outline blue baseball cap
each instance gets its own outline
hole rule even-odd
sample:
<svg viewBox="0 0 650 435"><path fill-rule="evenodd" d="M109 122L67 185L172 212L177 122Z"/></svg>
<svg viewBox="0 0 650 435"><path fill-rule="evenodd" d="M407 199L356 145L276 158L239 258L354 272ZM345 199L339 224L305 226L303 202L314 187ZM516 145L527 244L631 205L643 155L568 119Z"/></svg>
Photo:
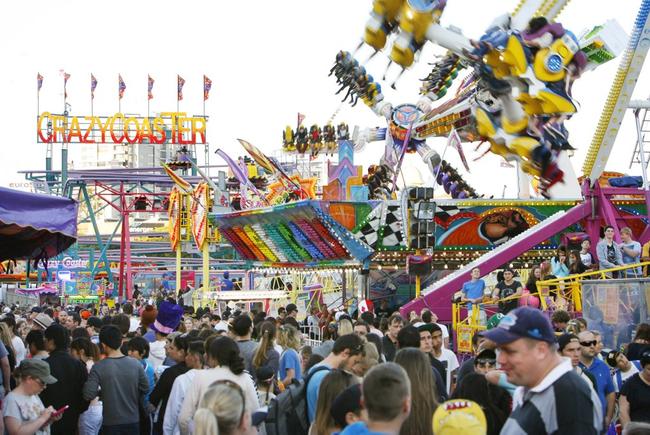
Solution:
<svg viewBox="0 0 650 435"><path fill-rule="evenodd" d="M482 335L486 338L500 345L509 343L521 338L526 338L554 343L556 342L556 338L551 323L540 310L528 307L520 307L512 311L502 318L497 327L487 331Z"/></svg>

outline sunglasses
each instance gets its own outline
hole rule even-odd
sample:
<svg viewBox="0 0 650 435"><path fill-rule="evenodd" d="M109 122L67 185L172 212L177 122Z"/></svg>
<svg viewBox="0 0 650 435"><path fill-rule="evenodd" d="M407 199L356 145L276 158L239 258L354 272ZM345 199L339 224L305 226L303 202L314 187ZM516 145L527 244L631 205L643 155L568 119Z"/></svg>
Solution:
<svg viewBox="0 0 650 435"><path fill-rule="evenodd" d="M590 341L580 341L580 343L582 346L589 347L594 346L597 344L597 340L594 340Z"/></svg>
<svg viewBox="0 0 650 435"><path fill-rule="evenodd" d="M482 368L492 366L492 367L496 366L496 360L494 359L481 359L477 360L477 366L478 366Z"/></svg>

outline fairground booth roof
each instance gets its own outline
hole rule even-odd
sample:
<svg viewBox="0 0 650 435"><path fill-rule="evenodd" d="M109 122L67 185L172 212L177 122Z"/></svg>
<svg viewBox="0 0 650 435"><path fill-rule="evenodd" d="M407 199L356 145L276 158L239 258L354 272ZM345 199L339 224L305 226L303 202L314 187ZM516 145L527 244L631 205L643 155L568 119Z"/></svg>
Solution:
<svg viewBox="0 0 650 435"><path fill-rule="evenodd" d="M334 266L359 267L368 262L392 266L405 264L405 257L415 251L413 244L414 236L408 229L413 223L412 207L399 201L376 201L358 202L313 200L211 216L220 232L234 247L242 258L261 267L303 267L326 268ZM431 231L435 241L432 250L434 263L439 263L440 268L447 263L464 264L516 237L521 238L546 226L553 226L549 236L531 246L522 257L522 267L528 267L525 262L542 260L559 245L568 241L563 238L584 232L584 222L564 224L560 215L583 202L578 200L566 201L502 200L439 200L433 214L435 223ZM621 198L614 201L615 212L628 223L635 234L640 234L647 224L644 201L636 198Z"/></svg>
<svg viewBox="0 0 650 435"><path fill-rule="evenodd" d="M374 250L354 235L352 231L371 211L375 204L368 202L347 202L302 201L266 208L214 215L213 219L220 232L234 247L242 258L265 267L306 267L359 266L373 254Z"/></svg>
<svg viewBox="0 0 650 435"><path fill-rule="evenodd" d="M44 259L55 256L69 247L77 240L77 202L68 198L24 192L0 187L0 261L11 259Z"/></svg>

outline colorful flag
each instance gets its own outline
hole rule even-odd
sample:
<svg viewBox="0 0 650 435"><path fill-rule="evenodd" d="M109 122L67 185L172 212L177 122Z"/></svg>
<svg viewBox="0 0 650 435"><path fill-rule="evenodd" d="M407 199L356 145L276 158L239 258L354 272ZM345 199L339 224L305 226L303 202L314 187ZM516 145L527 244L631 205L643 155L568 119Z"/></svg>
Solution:
<svg viewBox="0 0 650 435"><path fill-rule="evenodd" d="M281 165L277 160L268 157L256 147L252 144L242 139L237 139L257 164L271 174L275 175L280 179L289 184L294 186L297 190L302 190L302 187L297 183L283 170Z"/></svg>
<svg viewBox="0 0 650 435"><path fill-rule="evenodd" d="M255 161L258 165L271 174L277 173L277 170L267 156L263 153L256 147L250 143L242 139L237 139L240 143L251 156Z"/></svg>
<svg viewBox="0 0 650 435"><path fill-rule="evenodd" d="M44 78L40 73L37 73L37 90L39 93L42 86Z"/></svg>
<svg viewBox="0 0 650 435"><path fill-rule="evenodd" d="M177 75L177 100L179 101L183 100L183 95L182 90L185 83L185 80L179 75Z"/></svg>
<svg viewBox="0 0 650 435"><path fill-rule="evenodd" d="M265 196L252 184L248 178L247 173L227 154L221 149L217 149L215 153L222 157L229 167L234 175L240 183L241 193L246 200L246 188L250 189L253 193L259 197L262 201L266 202Z"/></svg>
<svg viewBox="0 0 650 435"><path fill-rule="evenodd" d="M470 172L468 164L461 145L461 140L455 128L452 128L448 137L447 146L450 146L457 150L464 166L467 171Z"/></svg>
<svg viewBox="0 0 650 435"><path fill-rule="evenodd" d="M209 97L209 93L211 89L212 82L208 77L204 75L204 101L208 99Z"/></svg>
<svg viewBox="0 0 650 435"><path fill-rule="evenodd" d="M183 193L190 194L192 193L193 188L191 184L183 178L177 174L166 164L162 162L162 166L167 175L172 179L177 187L183 191Z"/></svg>
<svg viewBox="0 0 650 435"><path fill-rule="evenodd" d="M125 82L123 80L120 73L119 75L118 73L118 91L119 99L122 99L123 97L124 92L126 88Z"/></svg>
<svg viewBox="0 0 650 435"><path fill-rule="evenodd" d="M152 89L153 89L154 84L155 80L149 75L148 76L148 98L149 100L153 99Z"/></svg>
<svg viewBox="0 0 650 435"><path fill-rule="evenodd" d="M64 99L67 99L67 81L69 80L70 76L70 74L64 72Z"/></svg>
<svg viewBox="0 0 650 435"><path fill-rule="evenodd" d="M305 119L305 115L300 113L298 113L297 116L297 129L301 126L304 119Z"/></svg>
<svg viewBox="0 0 650 435"><path fill-rule="evenodd" d="M91 72L91 99L94 99L94 92L96 88L98 82L97 80Z"/></svg>

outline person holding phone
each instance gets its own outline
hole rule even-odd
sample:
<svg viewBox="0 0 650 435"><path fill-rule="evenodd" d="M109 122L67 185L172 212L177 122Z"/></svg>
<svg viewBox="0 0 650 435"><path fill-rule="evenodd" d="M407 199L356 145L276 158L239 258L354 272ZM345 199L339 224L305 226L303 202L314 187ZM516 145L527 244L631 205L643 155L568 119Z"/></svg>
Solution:
<svg viewBox="0 0 650 435"><path fill-rule="evenodd" d="M60 419L63 412L56 414L54 408L50 406L46 408L39 397L40 393L49 385L56 383L57 379L51 375L49 366L45 361L37 359L24 359L16 369L14 374L20 381L18 386L8 394L3 403L3 413L6 433L10 435L18 434L49 435L51 423Z"/></svg>

